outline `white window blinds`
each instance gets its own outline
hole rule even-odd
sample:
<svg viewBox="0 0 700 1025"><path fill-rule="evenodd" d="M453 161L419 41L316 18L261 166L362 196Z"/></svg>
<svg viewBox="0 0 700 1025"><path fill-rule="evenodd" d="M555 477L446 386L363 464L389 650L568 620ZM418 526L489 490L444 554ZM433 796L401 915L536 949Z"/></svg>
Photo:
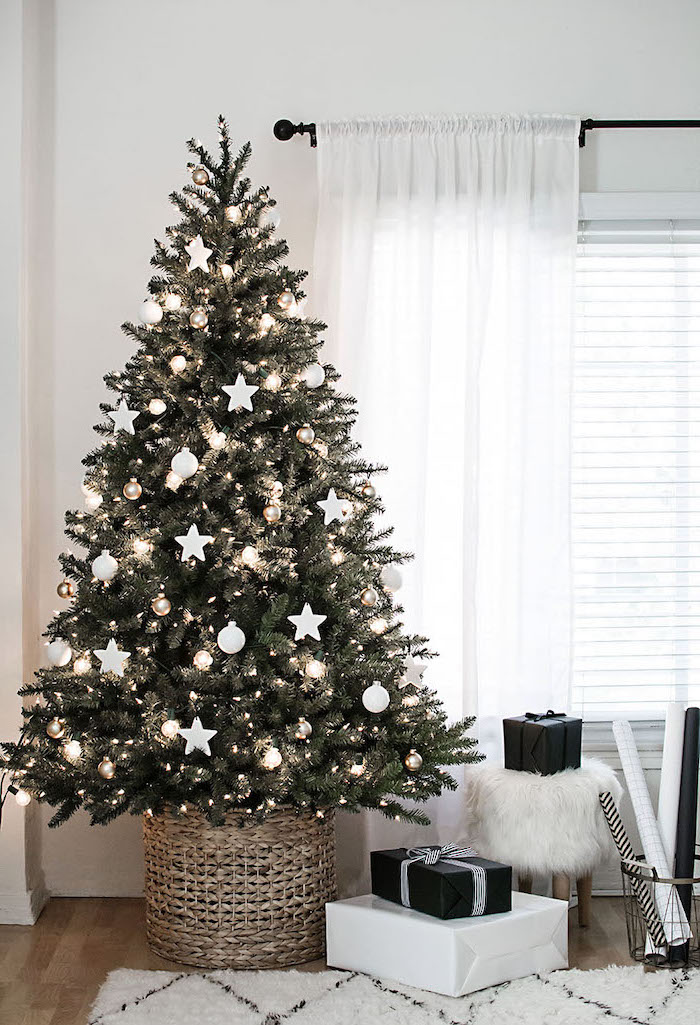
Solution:
<svg viewBox="0 0 700 1025"><path fill-rule="evenodd" d="M632 718L661 718L668 700L700 700L700 220L636 217L625 220L584 220L580 225L577 272L577 330L575 358L572 491L572 525L574 584L574 643L573 706L588 719L611 718L621 713Z"/></svg>

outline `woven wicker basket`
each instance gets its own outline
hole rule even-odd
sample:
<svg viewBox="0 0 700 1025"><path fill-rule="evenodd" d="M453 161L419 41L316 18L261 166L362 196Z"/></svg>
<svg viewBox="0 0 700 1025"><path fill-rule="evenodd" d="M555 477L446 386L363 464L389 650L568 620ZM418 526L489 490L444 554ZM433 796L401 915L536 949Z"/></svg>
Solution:
<svg viewBox="0 0 700 1025"><path fill-rule="evenodd" d="M322 957L325 951L325 903L336 898L334 814L329 811L323 819L285 809L274 810L263 823L247 822L242 826L233 814L223 827L212 826L201 813L191 809L182 818L167 814L144 818L145 876L148 942L155 953L170 960L206 968L266 968L301 963Z"/></svg>

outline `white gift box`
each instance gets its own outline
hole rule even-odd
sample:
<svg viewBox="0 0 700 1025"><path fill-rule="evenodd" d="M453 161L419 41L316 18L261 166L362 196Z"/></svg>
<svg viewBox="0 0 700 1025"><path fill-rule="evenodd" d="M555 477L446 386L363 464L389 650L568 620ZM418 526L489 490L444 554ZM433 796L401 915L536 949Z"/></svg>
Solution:
<svg viewBox="0 0 700 1025"><path fill-rule="evenodd" d="M472 918L440 920L370 894L326 904L327 961L329 966L358 972L451 996L458 996L529 975L568 967L568 902L523 893L513 892L511 912Z"/></svg>

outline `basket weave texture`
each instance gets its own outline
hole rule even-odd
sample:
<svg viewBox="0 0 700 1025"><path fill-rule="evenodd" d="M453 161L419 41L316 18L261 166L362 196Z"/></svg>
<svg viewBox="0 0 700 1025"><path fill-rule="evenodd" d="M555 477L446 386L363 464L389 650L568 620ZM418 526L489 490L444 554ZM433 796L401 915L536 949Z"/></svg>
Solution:
<svg viewBox="0 0 700 1025"><path fill-rule="evenodd" d="M167 959L204 968L266 968L301 963L322 957L325 951L325 903L336 897L334 813L329 811L322 820L311 813L298 814L290 809L276 809L262 823L244 822L232 814L223 826L212 826L200 812L192 809L179 818L169 813L144 817L145 879L148 943L154 952Z"/></svg>

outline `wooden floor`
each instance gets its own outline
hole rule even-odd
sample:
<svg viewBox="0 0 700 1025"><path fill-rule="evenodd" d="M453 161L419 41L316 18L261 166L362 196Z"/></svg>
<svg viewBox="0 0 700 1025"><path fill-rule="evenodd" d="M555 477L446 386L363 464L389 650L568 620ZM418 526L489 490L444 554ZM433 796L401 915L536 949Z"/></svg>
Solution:
<svg viewBox="0 0 700 1025"><path fill-rule="evenodd" d="M53 898L34 927L0 926L0 1025L85 1025L90 1007L102 982L111 970L122 967L139 969L182 970L182 966L176 966L152 954L146 944L144 926L144 905L141 899ZM594 898L593 903L593 922L588 929L578 929L575 911L570 916L569 945L571 967L591 969L613 964L628 964L622 901L618 898ZM319 970L325 966L320 962L305 966L310 970Z"/></svg>

